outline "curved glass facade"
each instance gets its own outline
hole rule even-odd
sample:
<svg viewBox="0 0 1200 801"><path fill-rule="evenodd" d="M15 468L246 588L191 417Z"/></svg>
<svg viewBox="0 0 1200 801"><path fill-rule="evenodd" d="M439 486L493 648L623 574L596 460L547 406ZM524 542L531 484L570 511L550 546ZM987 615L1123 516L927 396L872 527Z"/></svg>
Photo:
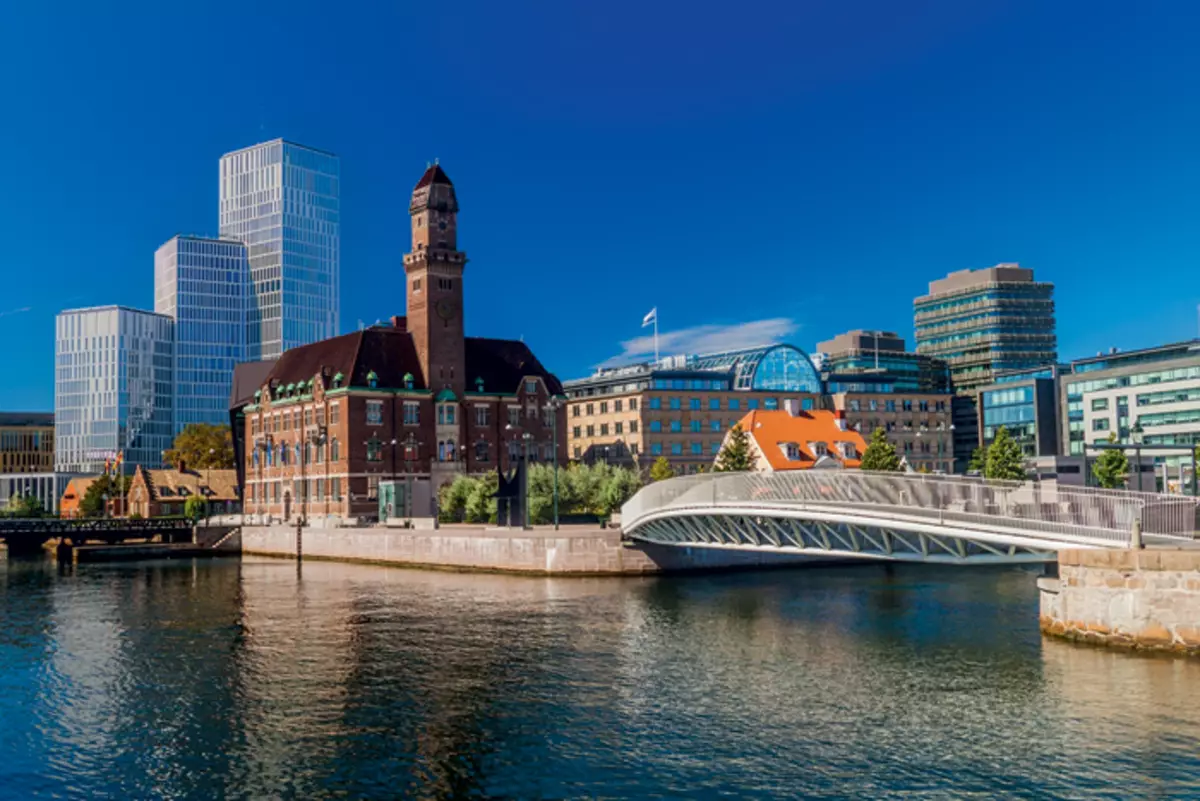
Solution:
<svg viewBox="0 0 1200 801"><path fill-rule="evenodd" d="M688 364L689 369L710 370L728 370L734 374L733 389L813 393L818 395L821 391L820 377L808 354L793 345L782 344L751 349L694 357Z"/></svg>

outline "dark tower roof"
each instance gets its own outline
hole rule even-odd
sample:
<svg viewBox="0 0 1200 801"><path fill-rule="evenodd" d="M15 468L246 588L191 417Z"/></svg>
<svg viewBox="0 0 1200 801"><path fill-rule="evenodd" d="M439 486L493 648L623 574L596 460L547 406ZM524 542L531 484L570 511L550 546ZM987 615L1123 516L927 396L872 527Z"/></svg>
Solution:
<svg viewBox="0 0 1200 801"><path fill-rule="evenodd" d="M453 186L451 181L439 165L436 163L428 167L414 188L414 191L423 187L439 184Z"/></svg>

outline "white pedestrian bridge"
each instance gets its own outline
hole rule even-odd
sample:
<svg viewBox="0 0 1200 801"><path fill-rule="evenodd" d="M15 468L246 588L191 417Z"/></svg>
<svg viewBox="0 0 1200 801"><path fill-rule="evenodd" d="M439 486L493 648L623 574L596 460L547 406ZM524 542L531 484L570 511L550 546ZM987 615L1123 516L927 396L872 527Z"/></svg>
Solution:
<svg viewBox="0 0 1200 801"><path fill-rule="evenodd" d="M1127 548L1140 536L1147 545L1176 545L1194 539L1198 503L1191 497L1061 486L1054 483L996 481L961 477L855 471L812 470L791 472L704 474L674 478L645 486L621 508L623 536L630 541L660 545L802 554L821 559L862 559L960 564L1050 561L1064 548Z"/></svg>

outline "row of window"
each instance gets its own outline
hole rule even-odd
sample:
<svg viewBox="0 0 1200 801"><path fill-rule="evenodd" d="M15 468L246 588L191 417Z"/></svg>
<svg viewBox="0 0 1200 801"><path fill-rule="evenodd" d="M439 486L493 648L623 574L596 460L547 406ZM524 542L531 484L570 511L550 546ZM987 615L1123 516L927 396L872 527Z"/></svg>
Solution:
<svg viewBox="0 0 1200 801"><path fill-rule="evenodd" d="M946 412L947 402L943 400L939 400L932 402L925 400L902 399L898 402L893 399L880 400L873 398L867 400L865 404L866 410L893 412L899 411L910 412L914 411L927 412L931 411ZM864 404L860 399L852 398L847 400L848 410L856 412L864 410Z"/></svg>
<svg viewBox="0 0 1200 801"><path fill-rule="evenodd" d="M627 424L621 421L612 424L612 430L615 435L623 435L626 431L626 425L629 434L636 434L639 430L639 424L637 420L632 420ZM585 427L577 426L572 427L572 434L573 438L577 439L584 435L585 430L587 437L592 437L596 435L596 425L589 425ZM600 436L606 436L609 434L610 426L607 422L599 425L599 432Z"/></svg>
<svg viewBox="0 0 1200 801"><path fill-rule="evenodd" d="M595 404L589 403L585 405L579 404L572 406L572 417L580 417L582 409L586 409L586 414L591 417L595 412ZM625 399L617 399L612 402L612 411L619 414L625 410ZM609 411L609 401L603 401L598 404L600 414L607 414ZM638 398L630 398L628 401L628 409L631 411L637 411L638 407Z"/></svg>

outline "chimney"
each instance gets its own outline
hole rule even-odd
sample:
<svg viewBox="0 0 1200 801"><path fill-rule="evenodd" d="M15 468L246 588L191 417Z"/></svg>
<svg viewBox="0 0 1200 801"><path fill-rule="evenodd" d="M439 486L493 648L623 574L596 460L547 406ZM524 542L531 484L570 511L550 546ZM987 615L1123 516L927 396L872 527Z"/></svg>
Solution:
<svg viewBox="0 0 1200 801"><path fill-rule="evenodd" d="M406 316L401 316L393 315L390 319L391 324L394 329L402 332L407 330L407 325Z"/></svg>
<svg viewBox="0 0 1200 801"><path fill-rule="evenodd" d="M186 462L182 459L178 459L178 473L182 473L186 472Z"/></svg>
<svg viewBox="0 0 1200 801"><path fill-rule="evenodd" d="M801 410L800 400L796 398L786 398L784 401L784 410L792 417L798 416Z"/></svg>
<svg viewBox="0 0 1200 801"><path fill-rule="evenodd" d="M847 422L845 416L844 411L840 410L833 411L835 423L839 431L847 431Z"/></svg>

